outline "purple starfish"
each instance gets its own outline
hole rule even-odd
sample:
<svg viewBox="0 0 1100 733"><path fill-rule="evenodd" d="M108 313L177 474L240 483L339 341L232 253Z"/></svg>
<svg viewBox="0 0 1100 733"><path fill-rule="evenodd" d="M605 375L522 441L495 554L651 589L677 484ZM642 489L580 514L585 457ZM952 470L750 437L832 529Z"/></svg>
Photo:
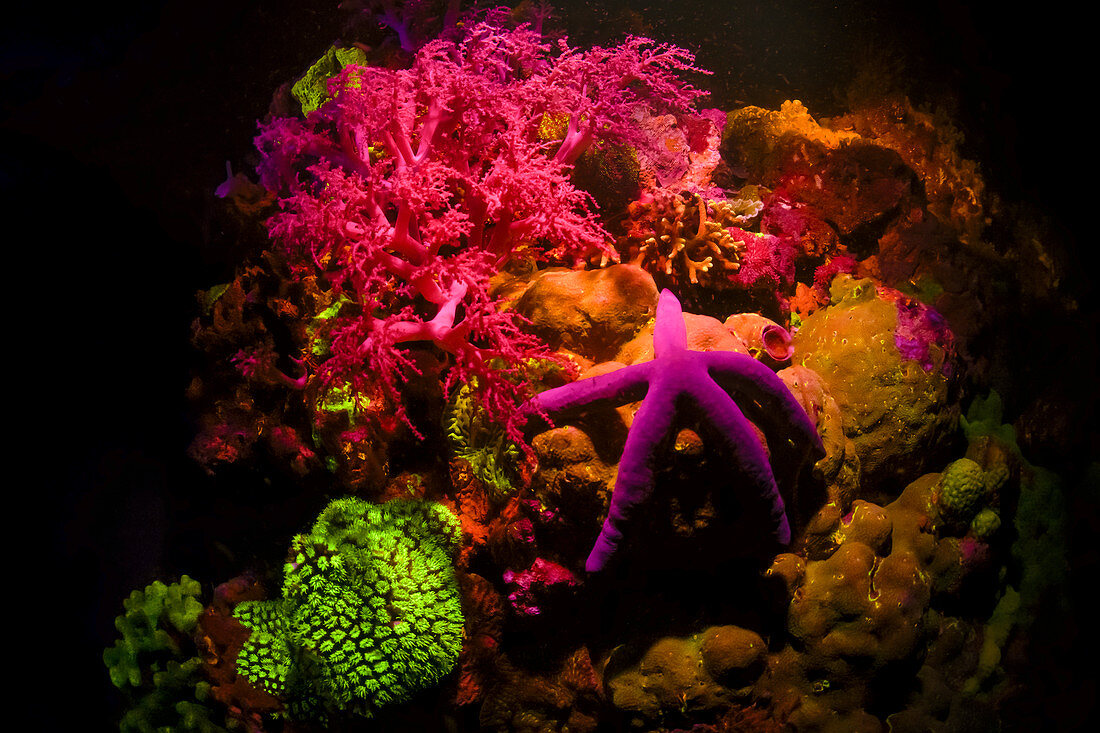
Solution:
<svg viewBox="0 0 1100 733"><path fill-rule="evenodd" d="M616 554L636 509L646 503L653 490L657 449L670 434L678 412L691 408L711 427L745 479L743 509L758 517L765 535L786 546L791 534L784 503L763 445L730 393L762 406L758 420L773 430L793 429L794 444L803 446L801 457L793 466L792 480L810 453L825 454L813 422L774 371L750 356L728 351L699 352L687 349L687 333L679 300L666 288L659 296L654 333L654 359L542 392L532 400L547 417L574 414L603 405L616 405L644 399L628 432L607 517L585 564L589 573L601 573Z"/></svg>

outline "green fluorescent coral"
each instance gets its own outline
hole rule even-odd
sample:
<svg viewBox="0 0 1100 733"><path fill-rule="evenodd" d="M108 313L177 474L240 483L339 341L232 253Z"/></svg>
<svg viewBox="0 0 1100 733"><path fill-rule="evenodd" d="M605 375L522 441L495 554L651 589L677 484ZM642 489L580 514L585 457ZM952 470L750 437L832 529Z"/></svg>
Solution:
<svg viewBox="0 0 1100 733"><path fill-rule="evenodd" d="M120 689L141 687L143 680L144 657L160 652L180 653L180 648L175 635L191 634L203 607L197 599L202 589L198 582L184 575L179 582L167 586L158 580L141 591L134 590L124 602L125 613L116 618L115 626L123 637L104 652L103 657L114 685ZM158 671L154 666L152 673Z"/></svg>
<svg viewBox="0 0 1100 733"><path fill-rule="evenodd" d="M351 64L366 65L366 57L363 51L356 47L340 48L333 46L319 59L310 68L300 80L293 85L291 92L301 105L304 114L308 114L329 99L327 84L328 80L336 75L346 66Z"/></svg>
<svg viewBox="0 0 1100 733"><path fill-rule="evenodd" d="M950 514L963 517L968 521L972 518L979 504L986 492L986 482L985 473L981 466L971 459L961 458L948 465L942 473L941 506Z"/></svg>
<svg viewBox="0 0 1100 733"><path fill-rule="evenodd" d="M377 505L353 497L333 501L320 515L310 532L294 538L284 572L283 596L279 600L241 603L234 615L253 632L237 658L238 671L261 688L283 699L293 717L322 719L335 710L349 710L369 717L381 706L408 700L415 691L435 685L453 668L462 646L463 618L452 560L462 540L458 519L441 504L400 499Z"/></svg>
<svg viewBox="0 0 1100 733"><path fill-rule="evenodd" d="M514 490L508 467L516 464L520 456L520 451L506 436L503 429L489 420L477 402L476 383L462 385L452 399L446 415L444 427L449 441L457 456L467 461L474 476L485 484L494 500L502 501L508 498Z"/></svg>
<svg viewBox="0 0 1100 733"><path fill-rule="evenodd" d="M179 582L167 585L157 580L142 591L135 590L124 602L125 612L116 618L115 625L122 637L104 652L103 659L115 686L126 691L130 704L120 720L120 733L224 733L225 727L210 718L221 718L205 703L210 702L210 686L201 673L202 661L190 638L203 607L198 598L201 592L200 583L184 575Z"/></svg>

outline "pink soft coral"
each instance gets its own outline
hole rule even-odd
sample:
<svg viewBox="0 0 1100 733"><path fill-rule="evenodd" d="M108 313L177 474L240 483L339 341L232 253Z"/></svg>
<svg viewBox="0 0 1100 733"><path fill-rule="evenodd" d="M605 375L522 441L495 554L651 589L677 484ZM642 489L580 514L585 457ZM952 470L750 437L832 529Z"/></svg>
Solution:
<svg viewBox="0 0 1100 733"><path fill-rule="evenodd" d="M437 39L420 47L408 69L350 66L330 82L331 100L303 119L279 118L264 126L256 142L264 158L259 170L264 186L279 193L281 211L268 222L272 236L285 247L299 276L321 274L330 287L350 299L333 325L324 361L313 366L326 382L361 387L377 379L397 398L399 382L414 364L397 346L413 341L430 342L453 358L444 387L476 377L485 407L517 438L524 364L548 354L543 346L522 331L515 315L500 311L487 290L489 276L512 255L577 264L594 254L614 258L609 236L594 215L592 197L569 182L572 163L589 147L606 142L632 146L641 153L660 144L637 124L645 115L671 114L692 120L691 104L703 93L680 80L679 73L695 69L688 51L633 37L614 49L573 50L564 40L551 47L527 24L510 30L489 22L470 22L460 40ZM561 141L539 135L546 119L565 124Z"/></svg>

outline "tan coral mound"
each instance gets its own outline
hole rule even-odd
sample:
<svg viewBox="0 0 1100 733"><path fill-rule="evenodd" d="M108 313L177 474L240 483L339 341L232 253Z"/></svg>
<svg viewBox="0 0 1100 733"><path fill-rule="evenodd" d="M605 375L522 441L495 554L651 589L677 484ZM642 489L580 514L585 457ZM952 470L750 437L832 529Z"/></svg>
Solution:
<svg viewBox="0 0 1100 733"><path fill-rule="evenodd" d="M856 281L845 275L834 280L832 305L808 316L793 338L799 363L818 373L841 409L845 434L853 440L861 465L861 495L880 498L896 494L906 479L940 462L957 425L959 410L951 344L928 339L926 363L902 353L898 348L899 314L896 291L892 293L868 280Z"/></svg>

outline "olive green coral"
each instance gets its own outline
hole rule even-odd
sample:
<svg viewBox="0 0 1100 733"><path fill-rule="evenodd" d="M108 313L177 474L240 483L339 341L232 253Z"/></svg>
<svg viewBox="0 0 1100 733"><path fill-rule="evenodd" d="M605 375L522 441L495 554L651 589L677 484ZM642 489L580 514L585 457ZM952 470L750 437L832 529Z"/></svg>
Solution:
<svg viewBox="0 0 1100 733"><path fill-rule="evenodd" d="M968 521L973 517L987 490L987 483L985 471L978 463L968 458L961 458L950 463L941 474L938 502L940 508L950 516L963 518Z"/></svg>
<svg viewBox="0 0 1100 733"><path fill-rule="evenodd" d="M458 520L446 507L429 502L398 500L376 505L353 497L330 502L309 532L294 538L285 568L282 599L241 603L234 615L253 632L237 658L238 671L260 688L283 699L292 716L323 719L338 710L370 716L381 706L408 700L414 692L435 685L455 666L463 641L463 618L453 560L462 538Z"/></svg>
<svg viewBox="0 0 1100 733"><path fill-rule="evenodd" d="M167 733L173 731L192 733L224 733L224 714L215 711L208 681L202 675L202 663L191 637L203 608L198 599L202 589L199 583L185 575L180 581L169 585L156 581L141 591L135 590L124 602L125 612L116 618L115 625L122 637L104 652L103 659L114 685L128 694L131 703L119 721L120 733Z"/></svg>
<svg viewBox="0 0 1100 733"><path fill-rule="evenodd" d="M128 687L139 688L143 683L147 666L145 656L164 651L179 655L181 650L177 638L179 634L187 635L194 629L203 606L197 599L202 589L198 582L184 575L179 582L168 585L156 580L142 591L134 590L124 602L125 613L116 618L115 627L123 636L113 646L104 651L103 658L115 686L121 689ZM157 671L154 665L150 673Z"/></svg>

